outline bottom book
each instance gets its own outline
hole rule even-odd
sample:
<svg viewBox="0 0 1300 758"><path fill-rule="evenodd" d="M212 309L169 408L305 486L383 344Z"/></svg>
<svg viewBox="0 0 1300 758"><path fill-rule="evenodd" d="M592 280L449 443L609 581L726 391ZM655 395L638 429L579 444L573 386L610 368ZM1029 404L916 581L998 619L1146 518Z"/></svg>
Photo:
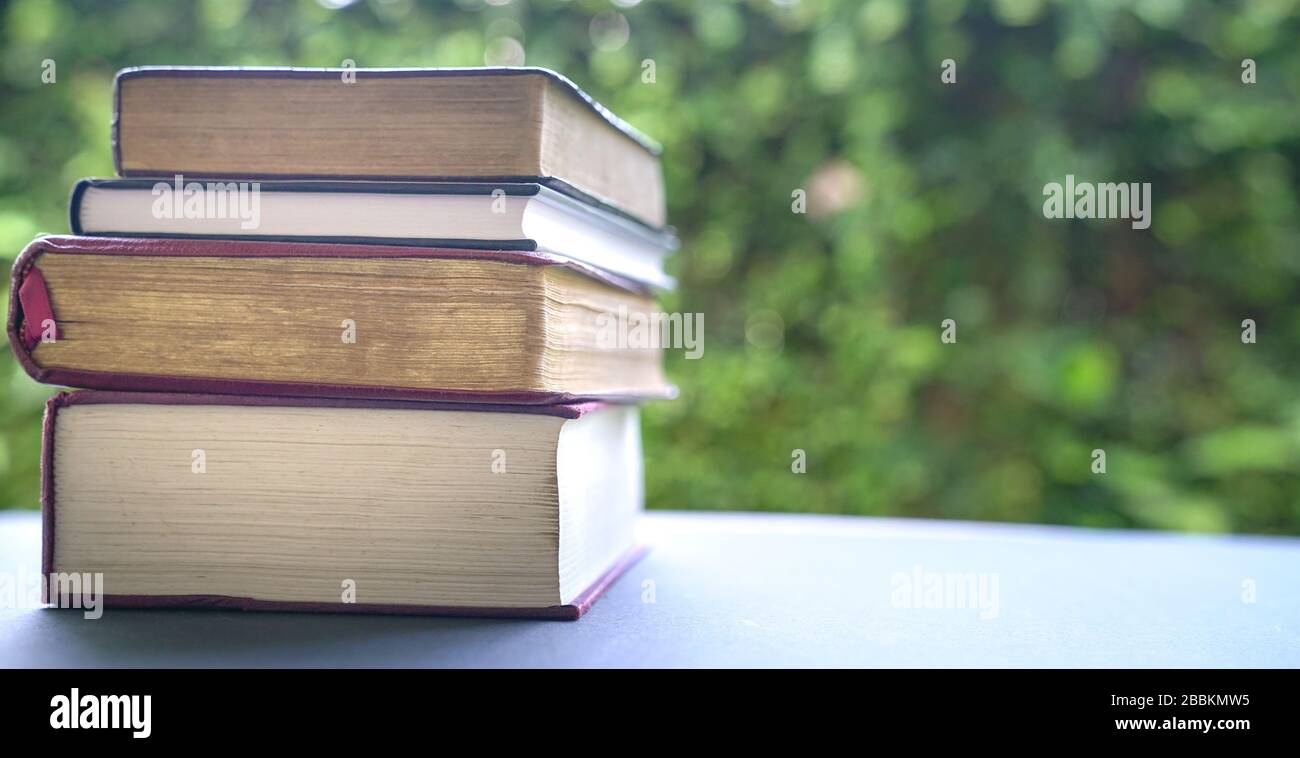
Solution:
<svg viewBox="0 0 1300 758"><path fill-rule="evenodd" d="M43 574L93 576L100 580L103 607L212 607L241 609L502 616L575 619L641 554L634 544L635 520L643 505L643 479L638 410L624 405L503 406L82 391L55 395L46 407L42 458Z"/></svg>

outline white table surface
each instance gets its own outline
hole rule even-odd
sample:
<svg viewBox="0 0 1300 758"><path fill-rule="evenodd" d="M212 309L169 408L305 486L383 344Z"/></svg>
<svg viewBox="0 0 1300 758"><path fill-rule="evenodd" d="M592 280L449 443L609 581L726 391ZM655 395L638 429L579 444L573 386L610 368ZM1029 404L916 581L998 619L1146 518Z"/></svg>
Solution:
<svg viewBox="0 0 1300 758"><path fill-rule="evenodd" d="M1190 536L1050 527L799 515L652 512L642 520L641 535L652 549L578 622L215 611L107 609L99 620L85 620L79 611L0 606L0 667L521 666L789 666L1300 667L1300 538ZM39 572L40 533L38 513L0 511L0 577ZM972 576L985 579L985 607L908 607L917 596L904 583L921 577L923 606L925 582ZM928 602L956 604L933 594Z"/></svg>

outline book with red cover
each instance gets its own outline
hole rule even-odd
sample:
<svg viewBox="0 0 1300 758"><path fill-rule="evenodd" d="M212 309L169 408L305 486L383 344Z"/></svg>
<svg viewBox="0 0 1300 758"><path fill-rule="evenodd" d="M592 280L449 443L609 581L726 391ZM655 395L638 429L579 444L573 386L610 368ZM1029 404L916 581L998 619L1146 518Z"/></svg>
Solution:
<svg viewBox="0 0 1300 758"><path fill-rule="evenodd" d="M600 405L529 406L86 391L56 394L47 404L42 445L43 575L100 576L97 592L105 608L179 607L577 619L642 553L632 532L644 498L636 407ZM68 602L47 593L45 602Z"/></svg>
<svg viewBox="0 0 1300 758"><path fill-rule="evenodd" d="M575 261L537 251L194 239L146 239L49 236L33 241L14 262L8 324L11 346L25 370L38 382L96 389L533 404L671 397L675 391L663 375L660 350L617 344L601 336L621 318L653 310L653 298L639 285Z"/></svg>

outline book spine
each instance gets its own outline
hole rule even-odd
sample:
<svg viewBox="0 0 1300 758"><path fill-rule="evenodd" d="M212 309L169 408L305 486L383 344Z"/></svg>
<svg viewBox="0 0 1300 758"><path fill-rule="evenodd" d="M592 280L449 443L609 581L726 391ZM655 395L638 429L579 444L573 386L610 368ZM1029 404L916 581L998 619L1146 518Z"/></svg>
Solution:
<svg viewBox="0 0 1300 758"><path fill-rule="evenodd" d="M95 183L90 179L81 179L73 187L69 201L69 227L73 235L83 235L83 228L81 222L81 209L83 197L87 189Z"/></svg>
<svg viewBox="0 0 1300 758"><path fill-rule="evenodd" d="M49 578L53 573L55 542L55 510L54 467L53 463L54 451L54 434L58 409L67 403L70 393L60 392L47 401L43 418L40 466L40 500L42 516L42 576ZM50 603L48 582L42 582L42 603Z"/></svg>
<svg viewBox="0 0 1300 758"><path fill-rule="evenodd" d="M29 352L43 340L58 340L59 332L50 300L47 286L39 268L32 266L25 273L17 289L17 298L22 311L22 344Z"/></svg>

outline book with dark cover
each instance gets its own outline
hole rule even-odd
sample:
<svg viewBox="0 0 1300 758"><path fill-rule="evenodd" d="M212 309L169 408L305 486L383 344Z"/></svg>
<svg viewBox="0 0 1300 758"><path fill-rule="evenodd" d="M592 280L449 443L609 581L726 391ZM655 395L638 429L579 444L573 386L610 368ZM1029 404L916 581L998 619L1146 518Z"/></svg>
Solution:
<svg viewBox="0 0 1300 758"><path fill-rule="evenodd" d="M69 218L72 234L107 237L162 237L401 245L546 252L578 261L649 287L669 290L676 283L664 272L665 257L678 246L672 230L652 229L627 217L533 183L399 182L308 180L298 181L209 179L187 176L152 179L83 179L76 184L70 197Z"/></svg>
<svg viewBox="0 0 1300 758"><path fill-rule="evenodd" d="M600 337L617 317L653 311L653 301L637 284L558 256L527 251L186 239L43 237L31 243L14 264L8 326L11 344L23 368L37 381L95 389L543 404L599 399L621 401L670 396L675 392L663 375L661 350L614 345Z"/></svg>
<svg viewBox="0 0 1300 758"><path fill-rule="evenodd" d="M480 181L536 181L578 197L609 205L657 229L667 222L659 147L592 99L564 76L539 68L349 69L143 67L121 70L115 80L113 145L117 172L123 177L189 175L201 176Z"/></svg>
<svg viewBox="0 0 1300 758"><path fill-rule="evenodd" d="M82 391L56 395L47 403L42 450L43 574L93 576L104 607L204 607L232 609L465 615L577 619L638 556L633 527L644 498L636 407L595 404L562 406L479 405Z"/></svg>

